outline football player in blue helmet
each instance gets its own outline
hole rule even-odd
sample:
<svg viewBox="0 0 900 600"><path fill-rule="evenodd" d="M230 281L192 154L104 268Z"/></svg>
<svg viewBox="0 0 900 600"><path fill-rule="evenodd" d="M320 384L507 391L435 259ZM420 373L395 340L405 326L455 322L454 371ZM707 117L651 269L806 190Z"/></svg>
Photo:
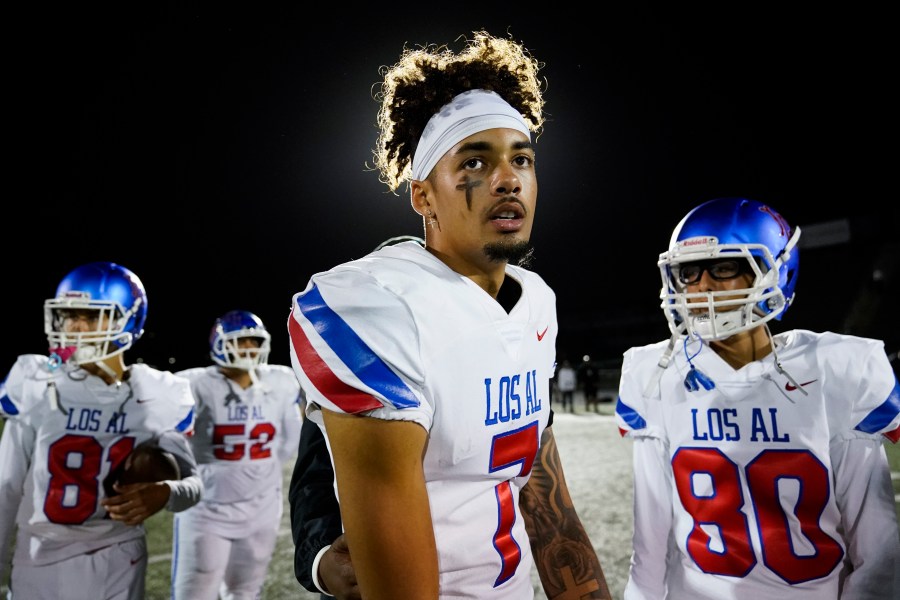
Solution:
<svg viewBox="0 0 900 600"><path fill-rule="evenodd" d="M233 310L216 319L210 334L210 356L215 363L223 367L250 371L256 366L268 363L268 358L271 348L271 337L261 319L252 312L241 310Z"/></svg>
<svg viewBox="0 0 900 600"><path fill-rule="evenodd" d="M147 311L147 297L143 284L136 274L124 267L112 262L94 262L76 267L65 276L58 285L55 296L44 303L45 334L48 340L51 359L59 363L81 366L88 364L104 365L115 370L115 364L122 364L122 360L106 361L122 354L143 334Z"/></svg>
<svg viewBox="0 0 900 600"><path fill-rule="evenodd" d="M900 538L884 441L900 440L900 387L880 340L797 329L771 335L769 321L781 319L793 302L799 264L797 243L801 233L770 206L748 198L717 198L695 207L679 222L658 262L662 279L661 305L672 333L671 339L625 351L615 416L622 435L633 441L634 530L632 559L624 596L625 600L668 597L703 599L745 597L819 598L891 598L900 585Z"/></svg>
<svg viewBox="0 0 900 600"><path fill-rule="evenodd" d="M271 337L260 318L246 310L232 310L215 320L209 339L212 365L181 370L176 373L189 381L196 404L197 419L194 434L190 439L204 485L204 496L196 506L173 519L172 600L194 600L200 598L259 598L275 548L278 529L283 509L283 466L291 461L298 450L302 420L301 391L291 367L268 363Z"/></svg>
<svg viewBox="0 0 900 600"><path fill-rule="evenodd" d="M726 338L738 332L752 329L773 319L780 320L793 300L799 267L799 253L795 250L801 233L799 227L792 228L777 212L760 202L744 198L723 198L704 203L690 211L675 228L667 251L661 254L658 263L662 279L662 304L671 332L701 337L707 341ZM693 287L705 273L717 280L733 279L743 272L750 275L746 280L746 286L727 290L710 290Z"/></svg>
<svg viewBox="0 0 900 600"><path fill-rule="evenodd" d="M144 597L147 556L144 521L162 509L179 513L199 502L203 486L187 436L193 432L195 405L188 380L143 364L125 365L124 354L142 334L147 312L147 295L139 278L131 270L112 262L95 262L76 267L61 280L54 297L44 302L45 328L51 355L21 354L0 387L0 416L5 422L0 443L0 582L11 560L10 586L17 598L119 598L137 600ZM151 444L169 453L177 461L177 476L170 480L129 482L117 476L133 449Z"/></svg>

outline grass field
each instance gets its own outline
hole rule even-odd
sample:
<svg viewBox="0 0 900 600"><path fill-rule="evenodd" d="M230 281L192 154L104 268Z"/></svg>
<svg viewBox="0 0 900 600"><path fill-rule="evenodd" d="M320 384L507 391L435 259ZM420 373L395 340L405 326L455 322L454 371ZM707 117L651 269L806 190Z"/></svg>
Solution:
<svg viewBox="0 0 900 600"><path fill-rule="evenodd" d="M621 598L626 579L630 555L630 538L632 526L631 507L632 494L631 487L630 442L619 437L612 415L612 404L601 404L600 414L584 413L580 399L576 396L576 414L557 414L554 429L568 484L576 507L602 562L614 598ZM171 536L172 514L162 511L146 522L150 562L147 575L147 600L165 600L170 598ZM318 600L318 595L306 592L296 581L293 572L293 549L285 494L285 510L275 552L272 559L262 598L268 600L288 598L295 600ZM900 519L900 444L885 443L892 472L898 515ZM532 573L537 600L546 600L536 575ZM286 465L284 470L286 491L292 466ZM7 588L4 584L0 589L5 594Z"/></svg>

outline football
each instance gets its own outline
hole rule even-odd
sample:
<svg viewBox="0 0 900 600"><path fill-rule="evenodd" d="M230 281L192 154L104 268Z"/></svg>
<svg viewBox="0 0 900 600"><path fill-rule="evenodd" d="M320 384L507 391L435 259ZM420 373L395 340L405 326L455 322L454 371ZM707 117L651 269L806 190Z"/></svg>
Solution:
<svg viewBox="0 0 900 600"><path fill-rule="evenodd" d="M134 448L116 470L111 473L104 483L109 497L116 494L112 487L115 482L123 485L128 484L180 479L180 470L177 462L172 454L153 444L144 443Z"/></svg>

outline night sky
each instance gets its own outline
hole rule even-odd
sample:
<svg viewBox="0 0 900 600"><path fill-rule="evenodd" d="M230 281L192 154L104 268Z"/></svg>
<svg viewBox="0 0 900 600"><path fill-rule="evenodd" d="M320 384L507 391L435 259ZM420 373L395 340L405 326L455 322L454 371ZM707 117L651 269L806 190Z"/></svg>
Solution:
<svg viewBox="0 0 900 600"><path fill-rule="evenodd" d="M898 210L896 188L896 67L888 14L854 12L711 12L694 9L591 9L595 14L536 14L524 4L504 4L503 9L443 3L440 11L419 6L414 17L358 14L345 7L326 20L297 9L151 8L19 14L6 21L18 40L5 79L8 166L2 242L5 276L0 303L8 324L0 370L8 368L20 353L46 353L41 305L68 271L85 261L112 260L136 271L148 291L147 331L125 358L172 370L208 364L208 334L215 318L234 307L258 313L274 336L271 362L289 364L286 324L292 295L316 272L363 255L389 236L421 233L421 219L411 210L405 185L393 196L368 168L376 135L378 66L395 63L404 44L449 43L480 28L520 40L545 64L547 124L536 145L540 189L533 240L537 251L532 266L557 291L560 328L558 354L579 359L585 354L614 365L626 348L669 336L659 304L658 254L666 249L672 228L692 206L717 196L744 196L767 202L810 234L802 248L797 300L775 330L797 327L853 333L884 339L893 353L900 349L897 297ZM385 12L408 12L408 4L381 5ZM822 230L839 232L830 243Z"/></svg>

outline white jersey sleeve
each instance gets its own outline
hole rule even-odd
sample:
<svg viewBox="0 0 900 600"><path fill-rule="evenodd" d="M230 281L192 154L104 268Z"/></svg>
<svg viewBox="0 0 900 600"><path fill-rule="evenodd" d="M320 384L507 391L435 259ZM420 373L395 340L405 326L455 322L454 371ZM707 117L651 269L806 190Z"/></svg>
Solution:
<svg viewBox="0 0 900 600"><path fill-rule="evenodd" d="M298 378L305 384L308 416L314 416L309 404L348 414L366 412L384 418L411 420L430 430L433 412L421 390L424 378L419 350L418 327L403 297L404 290L390 289L368 272L355 268L342 268L315 276L305 291L296 296L289 324L292 343L292 359Z"/></svg>
<svg viewBox="0 0 900 600"><path fill-rule="evenodd" d="M654 600L666 597L666 581L667 555L672 549L670 538L673 525L671 484L667 472L669 468L668 456L661 440L645 437L638 437L633 440L633 526L631 563L630 570L632 576L627 582L624 594L625 600Z"/></svg>
<svg viewBox="0 0 900 600"><path fill-rule="evenodd" d="M831 456L836 475L835 493L841 514L841 523L847 539L847 555L854 568L847 576L842 586L842 598L881 598L887 588L900 595L900 538L898 534L893 487L883 443L873 439L853 439L835 442L832 447Z"/></svg>
<svg viewBox="0 0 900 600"><path fill-rule="evenodd" d="M29 468L34 445L34 431L15 420L5 421L0 442L0 581L6 581L16 525L16 515L23 497L25 481ZM0 389L0 403L5 395L4 390Z"/></svg>
<svg viewBox="0 0 900 600"><path fill-rule="evenodd" d="M835 496L840 510L849 561L854 567L847 575L842 588L842 598L881 598L887 588L900 595L900 546L893 487L884 446L886 440L896 443L900 434L900 385L892 375L892 369L880 341L845 336L823 337L822 345L829 375L838 382L849 381L849 385L841 392L849 402L849 410L833 410L835 435L830 453L835 475ZM848 371L857 375L851 378L847 376Z"/></svg>
<svg viewBox="0 0 900 600"><path fill-rule="evenodd" d="M654 600L666 597L667 554L671 551L670 537L673 526L673 503L668 444L664 429L659 422L645 418L660 401L658 394L648 398L644 396L646 380L655 375L656 365L650 360L636 358L639 352L661 355L666 343L660 343L645 349L632 348L625 352L621 370L620 387L615 416L620 433L633 441L633 528L630 573L624 592L624 600ZM623 398L629 399L627 405Z"/></svg>
<svg viewBox="0 0 900 600"><path fill-rule="evenodd" d="M171 512L180 512L192 507L200 501L203 491L203 483L201 478L189 444L188 437L177 431L172 430L162 432L158 437L158 444L160 448L170 453L174 456L179 467L181 477L177 480L171 480L166 482L170 489L170 496L165 508Z"/></svg>

